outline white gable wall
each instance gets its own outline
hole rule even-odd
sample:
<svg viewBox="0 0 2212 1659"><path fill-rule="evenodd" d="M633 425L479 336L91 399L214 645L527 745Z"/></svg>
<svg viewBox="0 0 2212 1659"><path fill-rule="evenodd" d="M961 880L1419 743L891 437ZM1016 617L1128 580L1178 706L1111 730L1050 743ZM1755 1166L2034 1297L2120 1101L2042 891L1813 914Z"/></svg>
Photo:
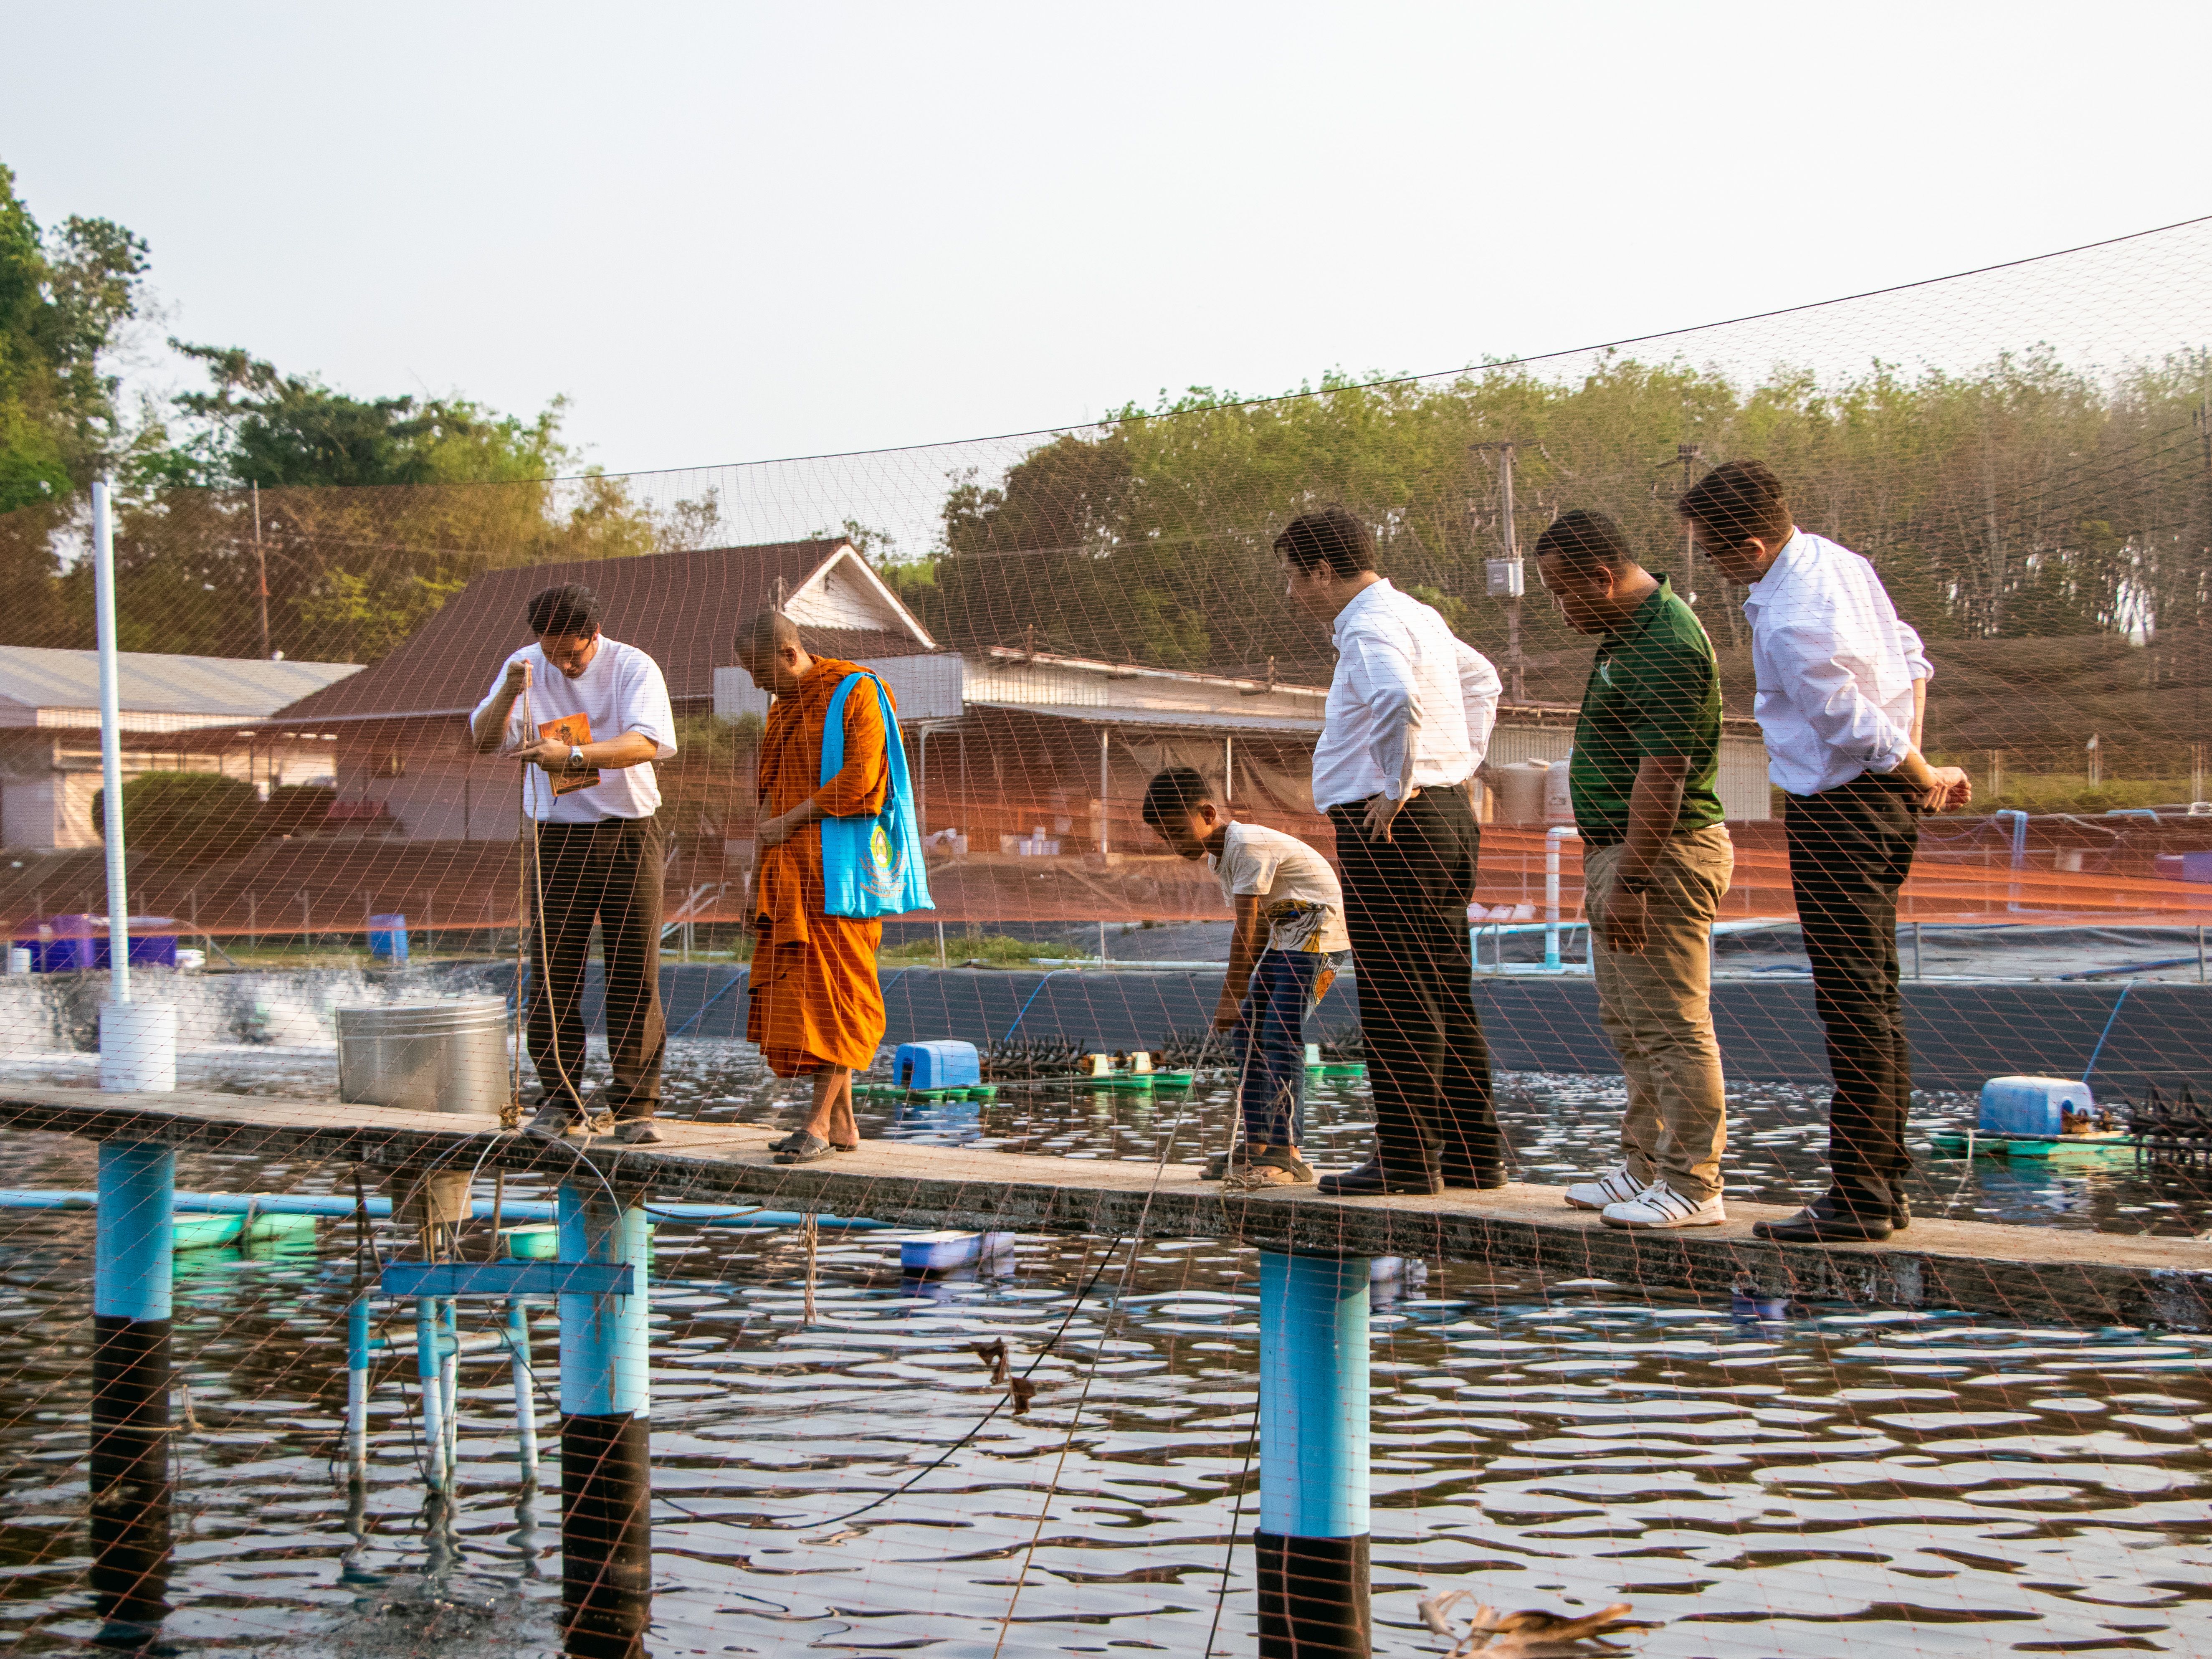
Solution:
<svg viewBox="0 0 2212 1659"><path fill-rule="evenodd" d="M892 695L901 724L960 718L963 711L963 661L957 654L947 653L862 661L860 665L878 674ZM716 717L732 721L750 714L764 719L769 701L742 668L732 666L714 670L714 708Z"/></svg>
<svg viewBox="0 0 2212 1659"><path fill-rule="evenodd" d="M933 649L935 642L908 609L855 552L848 546L832 556L784 605L786 614L804 627L882 631L905 635Z"/></svg>

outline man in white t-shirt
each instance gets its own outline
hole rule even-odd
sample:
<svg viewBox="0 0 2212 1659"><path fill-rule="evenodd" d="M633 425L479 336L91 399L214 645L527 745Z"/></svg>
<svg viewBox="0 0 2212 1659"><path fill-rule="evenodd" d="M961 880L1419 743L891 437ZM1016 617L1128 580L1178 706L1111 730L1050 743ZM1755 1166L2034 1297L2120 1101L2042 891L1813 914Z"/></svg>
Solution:
<svg viewBox="0 0 2212 1659"><path fill-rule="evenodd" d="M532 937L526 1040L540 1086L540 1107L528 1127L532 1133L556 1137L592 1120L581 1088L587 1038L580 1006L592 931L599 923L605 958L605 1005L613 1080L603 1100L616 1118L615 1139L632 1146L661 1139L652 1121L659 1095L665 1030L657 986L665 855L653 763L677 754L673 714L661 670L646 653L600 634L599 599L588 587L571 583L542 591L530 600L526 616L538 641L511 654L470 722L476 750L523 761L523 799L532 831L529 890Z"/></svg>
<svg viewBox="0 0 2212 1659"><path fill-rule="evenodd" d="M1304 1020L1328 990L1350 948L1339 880L1328 861L1315 849L1282 831L1233 820L1198 771L1174 767L1152 778L1140 808L1143 819L1180 857L1206 860L1235 915L1229 963L1212 1020L1215 1030L1235 1034L1239 1063L1239 1102L1244 1139L1206 1174L1239 1190L1313 1182L1316 1176L1299 1155L1304 1111Z"/></svg>

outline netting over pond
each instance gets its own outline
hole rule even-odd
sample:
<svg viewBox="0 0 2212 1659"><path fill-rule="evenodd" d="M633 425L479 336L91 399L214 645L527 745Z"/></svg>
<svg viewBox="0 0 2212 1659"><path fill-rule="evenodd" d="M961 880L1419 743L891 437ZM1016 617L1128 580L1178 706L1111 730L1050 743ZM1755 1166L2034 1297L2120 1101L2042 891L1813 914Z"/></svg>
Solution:
<svg viewBox="0 0 2212 1659"><path fill-rule="evenodd" d="M896 696L937 908L890 924L893 1039L965 1035L997 1069L989 1098L896 1098L878 1063L860 1127L870 1142L1185 1167L1228 1148L1233 1085L1203 1036L1230 915L1204 867L1173 857L1139 819L1146 780L1169 766L1200 770L1240 817L1336 849L1310 781L1333 664L1328 633L1286 604L1273 538L1297 514L1342 502L1373 529L1382 568L1496 665L1504 684L1469 913L1502 1115L1519 1181L1550 1187L1598 1174L1613 1154L1621 1085L1575 968L1583 885L1561 790L1590 647L1512 567L1559 513L1602 510L1690 600L1718 653L1726 709L1717 784L1736 850L1717 945L1733 1203L1790 1205L1822 1189L1826 1089L1751 669L1742 590L1690 554L1680 495L1722 462L1758 459L1783 477L1799 522L1864 554L1926 642L1927 750L1967 770L1970 805L1923 822L1900 943L1917 1055L1904 1249L1939 1250L1946 1219L2171 1242L2167 1279L2063 1327L1872 1295L1806 1299L1746 1248L1743 1294L1673 1289L1656 1243L1649 1279L1547 1273L1478 1250L1376 1263L1367 1304L1376 1651L1445 1652L1419 1603L1449 1590L1571 1617L1626 1601L1653 1628L1615 1636L1652 1655L2197 1650L2207 1646L2204 1422L2212 1419L2199 1301L2211 1120L2202 926L2212 921L2212 222L1875 295L1534 360L1255 400L1197 391L1087 427L866 453L554 482L187 489L125 482L119 494L118 611L132 934L179 1018L179 1085L257 1098L330 1103L339 1095L334 1015L415 999L514 996L521 776L466 740L468 714L526 640L529 595L580 580L662 665L678 752L659 769L672 1048L665 1114L705 1125L788 1127L799 1093L739 1040L764 696L738 663L733 630L764 606L798 623L810 648L874 668ZM926 1228L842 1231L732 1214L654 1216L648 1274L652 1651L1251 1651L1258 1623L1260 1250L1237 1226L1191 1240L1023 1232L963 1266L909 1269L902 1246ZM88 1469L117 1454L94 1429L98 1152L88 1139L0 1131L0 1623L22 1651L154 1644L336 1654L553 1651L562 1646L563 1391L552 1298L464 1300L449 1328L410 1297L352 1312L380 1270L420 1253L419 1226L368 1209L382 1176L245 1141L179 1159L173 1247L174 1388L136 1478L164 1497L136 1601L87 1576L113 1563L123 1511L88 1503ZM0 986L0 1093L94 1082L107 951L86 509L61 501L0 517L0 908L23 971ZM1976 1157L1978 1079L1997 1071L2091 1077L2133 1139L2009 1160ZM1353 978L1324 1002L1310 1079L1318 1162L1348 1164L1372 1146ZM479 1161L450 1254L546 1259L558 1183ZM370 1340L364 1478L349 1483L344 1441L349 1341ZM1114 1086L1075 1086L1092 1052L1120 1052ZM1199 1073L1135 1087L1133 1054ZM542 1419L544 1468L527 1480L521 1422Z"/></svg>

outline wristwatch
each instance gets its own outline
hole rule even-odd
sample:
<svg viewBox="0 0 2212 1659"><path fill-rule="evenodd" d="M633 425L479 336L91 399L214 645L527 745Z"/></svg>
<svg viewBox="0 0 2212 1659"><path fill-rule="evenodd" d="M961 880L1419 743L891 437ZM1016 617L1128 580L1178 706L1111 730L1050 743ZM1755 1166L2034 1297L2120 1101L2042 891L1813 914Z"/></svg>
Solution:
<svg viewBox="0 0 2212 1659"><path fill-rule="evenodd" d="M583 750L580 746L572 744L568 757L567 769L572 772L580 772L586 769Z"/></svg>

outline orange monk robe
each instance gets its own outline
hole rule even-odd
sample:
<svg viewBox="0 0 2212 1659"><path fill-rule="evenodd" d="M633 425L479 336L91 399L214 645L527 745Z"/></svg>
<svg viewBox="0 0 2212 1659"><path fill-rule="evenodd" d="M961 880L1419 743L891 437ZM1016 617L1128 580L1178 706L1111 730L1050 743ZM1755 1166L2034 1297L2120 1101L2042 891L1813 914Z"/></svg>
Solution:
<svg viewBox="0 0 2212 1659"><path fill-rule="evenodd" d="M886 1028L886 1015L876 960L882 932L880 921L826 915L819 824L809 825L760 856L753 902L757 928L750 974L747 1034L779 1078L809 1074L826 1067L865 1069L872 1063ZM864 680L848 695L841 715L845 738L842 769L825 785L818 783L829 705L841 682L858 668L849 662L816 657L794 694L772 702L761 742L759 792L763 815L781 816L812 799L828 817L848 817L880 811L890 791L885 726L872 683Z"/></svg>

